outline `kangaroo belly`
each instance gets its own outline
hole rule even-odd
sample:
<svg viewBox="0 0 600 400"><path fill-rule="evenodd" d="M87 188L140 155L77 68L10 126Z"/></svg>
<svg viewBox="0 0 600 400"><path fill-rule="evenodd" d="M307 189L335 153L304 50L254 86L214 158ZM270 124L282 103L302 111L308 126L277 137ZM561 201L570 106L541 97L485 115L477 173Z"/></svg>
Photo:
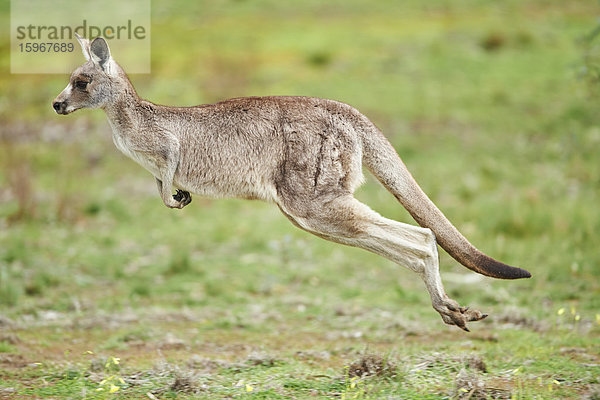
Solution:
<svg viewBox="0 0 600 400"><path fill-rule="evenodd" d="M205 197L216 198L230 198L253 199L261 200L271 202L276 198L276 190L272 180L251 174L244 174L239 171L233 171L231 174L221 173L226 171L219 169L207 170L201 167L190 170L188 166L184 164L177 172L174 179L174 185L191 193Z"/></svg>

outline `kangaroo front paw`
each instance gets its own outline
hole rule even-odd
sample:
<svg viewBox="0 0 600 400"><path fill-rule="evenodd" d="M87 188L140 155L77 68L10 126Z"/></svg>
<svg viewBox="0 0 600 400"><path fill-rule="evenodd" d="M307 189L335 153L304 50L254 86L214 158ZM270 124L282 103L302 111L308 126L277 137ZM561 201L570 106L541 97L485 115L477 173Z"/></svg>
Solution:
<svg viewBox="0 0 600 400"><path fill-rule="evenodd" d="M444 322L450 325L454 325L468 332L470 332L466 325L467 322L479 321L487 317L489 315L479 312L481 311L471 309L468 307L460 307L456 301L447 298L433 304L434 309L439 312Z"/></svg>
<svg viewBox="0 0 600 400"><path fill-rule="evenodd" d="M177 189L176 194L173 195L173 199L178 203L177 208L182 208L186 206L191 203L192 199L192 198L189 192Z"/></svg>

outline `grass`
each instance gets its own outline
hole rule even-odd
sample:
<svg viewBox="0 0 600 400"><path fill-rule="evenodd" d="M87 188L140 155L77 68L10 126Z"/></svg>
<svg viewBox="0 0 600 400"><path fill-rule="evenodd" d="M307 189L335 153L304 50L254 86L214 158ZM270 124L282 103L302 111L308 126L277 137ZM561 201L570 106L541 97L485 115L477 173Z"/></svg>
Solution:
<svg viewBox="0 0 600 400"><path fill-rule="evenodd" d="M441 253L442 276L449 296L490 314L487 320L471 325L471 334L442 324L417 276L373 254L323 241L294 228L273 206L252 201L199 199L180 212L164 208L150 175L114 149L106 121L99 111L81 111L65 119L55 116L48 103L65 85L67 76L8 75L9 41L0 38L0 168L0 398L147 399L237 398L258 399L296 398L541 399L599 397L600 263L596 237L600 227L598 146L600 142L596 42L580 41L596 28L597 3L580 1L409 2L305 2L293 5L265 0L186 3L153 1L151 75L131 76L141 96L162 104L191 105L233 96L279 94L320 96L349 102L365 113L386 133L426 192L473 243L494 257L532 271L533 280L497 281L474 275ZM412 223L411 217L370 177L357 196L387 217Z"/></svg>

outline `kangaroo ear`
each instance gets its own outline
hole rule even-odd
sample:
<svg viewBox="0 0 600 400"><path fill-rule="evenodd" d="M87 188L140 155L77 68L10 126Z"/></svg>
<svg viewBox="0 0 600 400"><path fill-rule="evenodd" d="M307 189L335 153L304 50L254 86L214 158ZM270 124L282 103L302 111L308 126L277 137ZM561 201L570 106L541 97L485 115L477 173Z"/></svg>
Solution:
<svg viewBox="0 0 600 400"><path fill-rule="evenodd" d="M97 37L90 43L90 52L92 61L98 65L107 72L108 62L111 58L110 51L107 43L105 39L101 37Z"/></svg>
<svg viewBox="0 0 600 400"><path fill-rule="evenodd" d="M83 54L85 58L89 61L91 57L90 52L90 41L82 37L76 32L74 33L82 49Z"/></svg>

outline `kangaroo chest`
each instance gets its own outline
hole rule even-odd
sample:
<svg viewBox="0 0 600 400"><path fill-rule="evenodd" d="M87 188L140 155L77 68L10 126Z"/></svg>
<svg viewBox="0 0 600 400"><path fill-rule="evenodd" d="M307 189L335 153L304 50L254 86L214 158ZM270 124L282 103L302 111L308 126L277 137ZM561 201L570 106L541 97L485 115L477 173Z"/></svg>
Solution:
<svg viewBox="0 0 600 400"><path fill-rule="evenodd" d="M113 137L113 142L119 151L146 169L158 178L159 174L159 166L156 162L156 159L152 157L146 152L140 151L136 149L135 142L130 136L129 132L121 130L111 122L110 123L113 132L112 139Z"/></svg>

